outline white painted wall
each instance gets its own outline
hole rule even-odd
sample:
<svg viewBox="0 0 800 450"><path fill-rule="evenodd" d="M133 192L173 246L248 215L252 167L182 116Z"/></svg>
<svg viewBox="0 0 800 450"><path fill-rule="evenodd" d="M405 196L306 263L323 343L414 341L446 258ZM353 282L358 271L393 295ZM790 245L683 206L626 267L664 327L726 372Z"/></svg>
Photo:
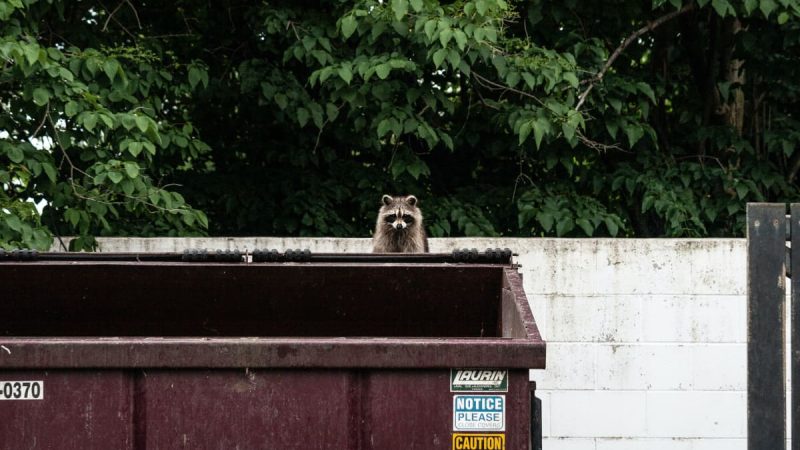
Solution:
<svg viewBox="0 0 800 450"><path fill-rule="evenodd" d="M525 286L536 319L547 342L547 369L532 371L544 409L543 424L544 450L745 450L746 440L746 242L742 239L672 240L660 239L461 239L431 239L431 252L466 248L509 247L519 254ZM100 238L100 251L182 251L187 248L232 249L276 248L281 249L306 248L319 252L369 252L370 239L294 238L207 238L168 239Z"/></svg>

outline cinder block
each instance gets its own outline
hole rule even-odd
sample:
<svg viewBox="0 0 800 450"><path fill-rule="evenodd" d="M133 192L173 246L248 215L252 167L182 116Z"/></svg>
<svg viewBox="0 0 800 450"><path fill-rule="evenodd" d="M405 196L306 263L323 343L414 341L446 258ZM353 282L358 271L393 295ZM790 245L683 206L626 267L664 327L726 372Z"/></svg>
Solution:
<svg viewBox="0 0 800 450"><path fill-rule="evenodd" d="M660 392L647 392L647 409L646 420L647 436L653 437L716 438L746 438L746 392L680 391L662 391Z"/></svg>
<svg viewBox="0 0 800 450"><path fill-rule="evenodd" d="M644 342L728 342L745 343L747 334L746 297L742 295L676 295L674 296L650 296L642 300L642 318L643 338Z"/></svg>
<svg viewBox="0 0 800 450"><path fill-rule="evenodd" d="M637 295L603 296L575 296L545 295L546 303L547 321L549 325L548 342L639 342L643 336L642 305L642 297Z"/></svg>
<svg viewBox="0 0 800 450"><path fill-rule="evenodd" d="M747 387L747 344L696 344L691 347L693 355L691 364L693 375L692 389L699 390L745 391Z"/></svg>
<svg viewBox="0 0 800 450"><path fill-rule="evenodd" d="M596 439L596 450L693 450L691 440L683 439L662 439L658 438L654 439L648 438L626 438L622 439Z"/></svg>
<svg viewBox="0 0 800 450"><path fill-rule="evenodd" d="M745 438L735 439L718 439L715 438L711 439L701 439L693 440L692 450L747 450L747 441ZM786 448L790 448L788 444Z"/></svg>
<svg viewBox="0 0 800 450"><path fill-rule="evenodd" d="M550 407L552 416L550 424L551 436L558 437L606 437L613 438L636 437L647 437L646 414L646 393L642 391L552 391L551 396L551 403Z"/></svg>
<svg viewBox="0 0 800 450"><path fill-rule="evenodd" d="M527 250L519 259L528 275L531 284L526 285L528 292L570 295L587 294L700 294L715 295L724 294L745 295L746 258L745 239L628 239L624 240L604 239L540 239L536 243L522 242Z"/></svg>
<svg viewBox="0 0 800 450"><path fill-rule="evenodd" d="M548 317L548 303L547 296L541 295L527 295L532 314L541 335L544 340L549 341L549 334L548 326L549 322Z"/></svg>
<svg viewBox="0 0 800 450"><path fill-rule="evenodd" d="M540 389L537 382L536 397L541 400L542 416L542 436L547 437L551 436L550 422L551 420L551 392L547 390Z"/></svg>
<svg viewBox="0 0 800 450"><path fill-rule="evenodd" d="M544 450L596 450L594 439L580 438L558 437L560 438L544 438L542 445Z"/></svg>
<svg viewBox="0 0 800 450"><path fill-rule="evenodd" d="M603 344L597 346L596 389L622 390L684 390L691 389L693 380L693 369L692 365L693 355L691 346L680 344Z"/></svg>
<svg viewBox="0 0 800 450"><path fill-rule="evenodd" d="M546 360L547 369L541 370L531 370L532 379L537 382L537 388L546 389L592 390L595 386L596 345L591 343L570 343L548 342Z"/></svg>

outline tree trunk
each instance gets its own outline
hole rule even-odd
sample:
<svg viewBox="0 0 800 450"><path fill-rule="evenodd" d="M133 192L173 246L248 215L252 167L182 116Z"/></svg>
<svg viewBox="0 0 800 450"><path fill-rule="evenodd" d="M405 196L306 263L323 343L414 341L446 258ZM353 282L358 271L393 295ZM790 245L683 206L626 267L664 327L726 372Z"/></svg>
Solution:
<svg viewBox="0 0 800 450"><path fill-rule="evenodd" d="M743 131L745 100L744 91L745 75L743 67L744 61L739 59L733 59L733 53L735 49L735 42L736 34L743 28L738 18L729 18L725 25L725 33L728 40L728 44L726 50L725 63L721 69L725 71L721 75L734 89L731 90L724 116L726 123L734 128L740 137Z"/></svg>

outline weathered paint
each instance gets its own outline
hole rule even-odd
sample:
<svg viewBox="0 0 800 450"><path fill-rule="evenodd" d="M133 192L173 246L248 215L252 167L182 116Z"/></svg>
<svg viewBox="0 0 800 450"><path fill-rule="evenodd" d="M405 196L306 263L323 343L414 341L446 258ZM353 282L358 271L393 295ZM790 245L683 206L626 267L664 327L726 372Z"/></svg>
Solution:
<svg viewBox="0 0 800 450"><path fill-rule="evenodd" d="M510 369L506 407L506 449L527 450L530 438L530 387L527 368L544 367L544 348L515 269L506 265L430 264L246 264L71 262L53 263L0 263L0 285L8 286L10 295L4 299L0 359L0 380L42 379L46 395L41 401L8 401L0 403L0 443L2 448L117 449L423 449L452 448L453 395L450 391L450 368L462 367ZM44 279L40 289L29 288Z"/></svg>

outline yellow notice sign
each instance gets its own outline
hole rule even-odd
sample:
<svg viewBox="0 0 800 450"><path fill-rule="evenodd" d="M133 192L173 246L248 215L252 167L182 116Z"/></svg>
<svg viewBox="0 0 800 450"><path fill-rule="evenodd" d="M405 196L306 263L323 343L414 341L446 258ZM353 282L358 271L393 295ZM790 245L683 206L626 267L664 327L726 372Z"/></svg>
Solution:
<svg viewBox="0 0 800 450"><path fill-rule="evenodd" d="M453 433L453 450L505 450L505 434L491 434Z"/></svg>

